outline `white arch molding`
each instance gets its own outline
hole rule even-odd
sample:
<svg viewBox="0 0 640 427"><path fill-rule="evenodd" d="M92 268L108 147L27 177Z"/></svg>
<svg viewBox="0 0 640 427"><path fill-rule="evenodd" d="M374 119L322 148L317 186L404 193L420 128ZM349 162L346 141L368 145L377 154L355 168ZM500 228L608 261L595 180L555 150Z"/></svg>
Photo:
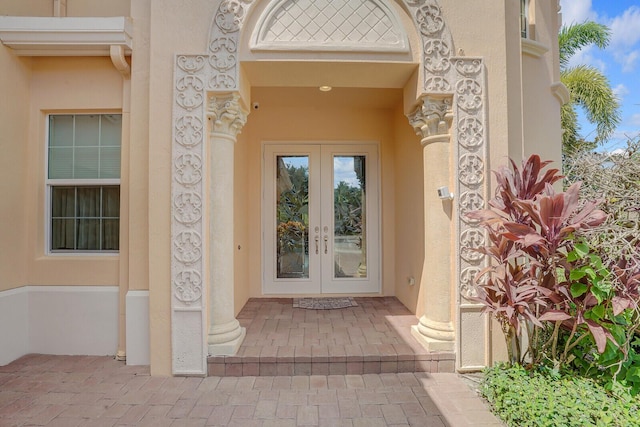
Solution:
<svg viewBox="0 0 640 427"><path fill-rule="evenodd" d="M219 189L215 181L221 171L207 170L205 156L210 154L205 145L225 141L224 153L232 156L235 139L247 118L239 103L240 84L238 60L238 45L244 22L258 0L221 0L213 17L207 50L199 55L175 55L172 154L171 300L172 366L173 375L207 375L206 359L212 348L232 351L240 345L244 332L235 319L227 319L229 313L213 313L213 317L222 316L216 325L206 325L206 307L233 309L233 283L226 283L221 296L215 295L221 283L210 285L209 280L233 280L232 271L213 279L206 276L220 264L212 261L211 248L204 233L211 229L206 222L212 215L206 208ZM458 370L474 369L485 365L487 333L486 320L480 321L480 307L469 299L474 293L473 276L486 262L469 248L484 243L485 236L478 224L466 219L463 213L485 205L487 198L486 85L483 58L455 56L453 41L436 0L398 0L403 9L409 14L422 41L421 61L422 75L418 109L408 118L427 144L435 137L447 138L446 151L455 158L455 191L457 197L452 244L457 255L454 282L445 285L454 296L456 311L450 314L451 331L444 331L445 347L456 351ZM385 10L393 10L382 0L371 0L372 4ZM230 336L230 341L216 347L212 342ZM297 0L274 0L276 4L293 3ZM345 43L336 43L335 50L345 49ZM211 187L206 189L207 176L211 177ZM381 51L389 51L389 45L382 44ZM435 127L430 128L434 117L438 118ZM233 250L228 250L226 256L233 257ZM289 38L286 44L291 45L295 40ZM422 116L423 125L416 125ZM221 334L212 339L217 330ZM221 236L215 236L218 245ZM222 241L229 242L228 235Z"/></svg>

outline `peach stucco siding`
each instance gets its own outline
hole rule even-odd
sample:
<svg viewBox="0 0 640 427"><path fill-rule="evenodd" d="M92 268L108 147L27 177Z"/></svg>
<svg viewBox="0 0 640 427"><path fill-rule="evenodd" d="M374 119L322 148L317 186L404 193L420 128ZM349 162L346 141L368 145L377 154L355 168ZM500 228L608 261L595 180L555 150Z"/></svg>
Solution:
<svg viewBox="0 0 640 427"><path fill-rule="evenodd" d="M221 0L117 0L66 0L66 16L131 16L134 27L130 77L120 74L108 56L19 57L10 47L0 46L0 150L0 292L30 286L118 286L118 346L113 351L124 355L127 349L125 296L131 291L148 291L148 334L151 371L155 376L172 374L171 299L172 147L175 55L206 53L212 20ZM250 112L234 146L234 313L238 313L249 298L262 296L262 151L264 142L378 142L380 162L381 295L395 296L420 318L424 313L433 275L424 266L430 250L437 251L440 242L425 246L425 186L455 185L454 175L449 182L431 182L420 139L405 116L416 108L423 78L422 42L403 1L389 1L407 34L410 49L400 54L373 52L283 52L280 57L250 48L252 30L270 1L256 0L242 31L239 48L242 104ZM548 49L538 55L523 54L519 23L519 1L438 0L454 43L455 57L482 57L485 75L487 170L504 163L509 156L517 160L531 153L560 162L560 96L551 89L559 80L557 54L558 2L532 1L536 42ZM45 174L47 113L110 112L123 113L122 175L120 253L107 255L47 255L45 248ZM52 16L58 1L0 0L0 15ZM485 354L473 356L489 362L503 355L500 345L490 342ZM448 271L454 278L457 255L451 242ZM321 94L316 88L330 76L335 90ZM457 287L451 286L451 313L456 313ZM456 170L454 152L446 161L451 171ZM260 109L249 108L257 101ZM457 233L453 224L449 234Z"/></svg>
<svg viewBox="0 0 640 427"><path fill-rule="evenodd" d="M0 115L2 134L0 138L0 144L3 154L0 158L0 191L3 201L0 207L0 246L2 255L0 257L0 269L3 278L0 282L0 291L21 287L27 285L27 225L26 220L27 208L27 164L29 156L26 142L28 138L28 120L30 85L30 59L16 58L8 49L0 49L0 67L3 71L4 78L0 80Z"/></svg>

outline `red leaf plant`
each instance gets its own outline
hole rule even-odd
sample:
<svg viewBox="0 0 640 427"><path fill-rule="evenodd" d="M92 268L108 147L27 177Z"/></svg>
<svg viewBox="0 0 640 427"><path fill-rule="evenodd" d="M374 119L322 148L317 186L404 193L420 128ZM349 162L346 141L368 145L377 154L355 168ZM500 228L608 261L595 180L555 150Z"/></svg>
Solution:
<svg viewBox="0 0 640 427"><path fill-rule="evenodd" d="M542 170L551 162L541 161L538 155L532 155L519 167L510 159L511 168L503 167L494 172L497 183L495 197L489 201L489 209L471 212L467 216L479 221L487 231L490 243L477 251L489 256L492 263L475 277L478 284L478 299L484 306L484 311L490 313L499 321L506 339L510 362L523 364L527 354L534 362L541 357L541 351L550 345L555 355L559 328L583 335L590 333L602 351L607 338L614 340L604 327L584 317L584 312L594 303L588 295L573 295L566 277L572 267L567 260L567 253L573 249L575 232L601 224L606 218L606 214L597 208L598 202L591 202L579 208L579 184L573 185L564 192L557 192L551 185L563 178L557 169ZM522 345L526 340L528 344L523 352Z"/></svg>

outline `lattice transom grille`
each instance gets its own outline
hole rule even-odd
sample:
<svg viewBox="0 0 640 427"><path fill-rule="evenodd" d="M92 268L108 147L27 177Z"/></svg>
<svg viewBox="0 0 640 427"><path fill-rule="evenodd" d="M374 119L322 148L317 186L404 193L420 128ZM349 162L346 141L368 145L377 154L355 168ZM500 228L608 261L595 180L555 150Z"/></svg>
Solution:
<svg viewBox="0 0 640 427"><path fill-rule="evenodd" d="M377 4L370 0L289 0L282 3L280 7L273 13L262 32L262 36L260 42L269 44L288 43L307 43L311 45L347 45L364 44L371 46L399 47L404 45L403 33L397 26L389 15L389 11L384 10Z"/></svg>

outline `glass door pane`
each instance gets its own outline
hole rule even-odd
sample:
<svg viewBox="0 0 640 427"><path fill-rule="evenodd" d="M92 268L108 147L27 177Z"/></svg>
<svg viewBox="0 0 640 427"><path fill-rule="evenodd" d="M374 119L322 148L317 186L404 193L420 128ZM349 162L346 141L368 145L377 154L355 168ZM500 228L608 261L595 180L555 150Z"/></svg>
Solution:
<svg viewBox="0 0 640 427"><path fill-rule="evenodd" d="M276 177L276 243L277 247L276 278L309 278L309 156L300 156L277 156Z"/></svg>
<svg viewBox="0 0 640 427"><path fill-rule="evenodd" d="M344 278L367 277L366 230L366 165L365 156L356 156L334 155L333 160L333 179L334 233L333 243L334 265L334 278Z"/></svg>
<svg viewBox="0 0 640 427"><path fill-rule="evenodd" d="M286 144L265 144L263 170L263 290L265 294L373 293L380 292L378 189L377 145L372 144Z"/></svg>

